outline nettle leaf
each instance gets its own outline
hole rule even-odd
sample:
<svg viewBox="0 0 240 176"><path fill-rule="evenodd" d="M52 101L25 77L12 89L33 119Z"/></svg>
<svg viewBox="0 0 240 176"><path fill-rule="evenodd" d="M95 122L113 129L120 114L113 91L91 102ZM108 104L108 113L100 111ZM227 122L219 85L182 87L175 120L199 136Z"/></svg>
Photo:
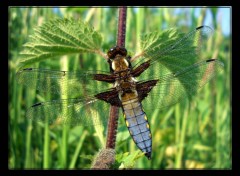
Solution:
<svg viewBox="0 0 240 176"><path fill-rule="evenodd" d="M163 75L169 73L174 73L187 67L195 63L206 59L206 57L201 55L205 54L202 51L205 49L207 41L212 35L213 31L210 27L206 26L201 26L186 34L180 32L175 29L170 29L160 32L154 32L142 35L141 40L141 47L142 51L134 57L133 55L133 61L140 57L143 57L143 59L139 60L139 64L145 61L150 60L151 67L154 71L156 75L162 74ZM149 70L140 75L143 77L148 74L148 78L151 74Z"/></svg>
<svg viewBox="0 0 240 176"><path fill-rule="evenodd" d="M166 48L177 41L178 40L185 35L183 33L179 33L176 29L172 28L159 32L157 31L149 33L141 36L141 43L140 41L141 48L144 53L144 56L147 57L156 54L154 53L159 51L159 49Z"/></svg>
<svg viewBox="0 0 240 176"><path fill-rule="evenodd" d="M183 61L194 63L194 62L200 56L202 50L206 44L207 40L213 35L213 31L210 27L206 26L201 26L187 34L182 33L177 31L177 30L172 28L161 32L154 32L146 34L141 36L141 46L142 52L133 59L135 59L140 56L144 56L146 58L150 58L152 62L155 61L161 62L164 66L170 62L177 62L176 66L182 63L184 67L190 64L184 65Z"/></svg>
<svg viewBox="0 0 240 176"><path fill-rule="evenodd" d="M49 58L68 54L81 53L95 53L104 56L105 54L101 51L102 37L101 35L86 23L80 20L76 21L72 19L54 19L50 21L43 24L42 26L35 28L33 35L30 36L30 41L24 45L24 50L20 54L22 59L20 62L21 64L26 65L42 61Z"/></svg>

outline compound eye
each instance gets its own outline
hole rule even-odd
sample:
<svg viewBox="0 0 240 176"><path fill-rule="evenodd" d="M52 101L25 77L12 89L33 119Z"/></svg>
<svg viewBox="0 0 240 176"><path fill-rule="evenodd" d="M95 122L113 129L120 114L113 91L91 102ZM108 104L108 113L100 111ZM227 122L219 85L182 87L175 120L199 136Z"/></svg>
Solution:
<svg viewBox="0 0 240 176"><path fill-rule="evenodd" d="M115 54L115 48L117 47L114 47L110 49L107 53L108 57L111 59L113 59L115 56L114 52Z"/></svg>
<svg viewBox="0 0 240 176"><path fill-rule="evenodd" d="M108 57L108 58L113 59L113 52L109 50L107 53Z"/></svg>
<svg viewBox="0 0 240 176"><path fill-rule="evenodd" d="M107 54L110 59L114 59L116 56L118 54L125 57L127 54L127 50L123 47L115 46L109 50Z"/></svg>

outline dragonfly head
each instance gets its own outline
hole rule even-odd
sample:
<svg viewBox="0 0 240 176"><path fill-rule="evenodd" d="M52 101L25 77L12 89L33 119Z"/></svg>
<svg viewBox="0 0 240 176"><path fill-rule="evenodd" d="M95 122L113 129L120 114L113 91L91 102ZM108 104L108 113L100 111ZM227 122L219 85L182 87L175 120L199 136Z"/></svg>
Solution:
<svg viewBox="0 0 240 176"><path fill-rule="evenodd" d="M111 59L115 59L117 55L119 55L125 57L127 56L127 50L123 47L117 46L115 46L111 48L107 53L108 57Z"/></svg>

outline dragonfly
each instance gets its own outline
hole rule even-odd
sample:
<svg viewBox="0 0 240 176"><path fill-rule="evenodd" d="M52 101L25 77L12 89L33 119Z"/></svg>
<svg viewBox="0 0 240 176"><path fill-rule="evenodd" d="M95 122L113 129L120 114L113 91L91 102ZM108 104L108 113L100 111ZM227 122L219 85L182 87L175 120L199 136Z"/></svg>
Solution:
<svg viewBox="0 0 240 176"><path fill-rule="evenodd" d="M204 60L200 58L200 50L213 33L213 29L208 26L201 26L175 40L169 40L160 47L155 46L151 46L146 50L132 57L128 55L127 49L119 46L113 46L107 53L108 61L110 72L100 71L83 71L77 72L63 71L35 68L26 68L22 69L17 72L17 81L26 86L34 88L42 92L47 92L51 94L70 95L74 96L78 94L78 98L61 99L42 102L33 105L26 111L26 117L35 121L46 122L50 124L55 123L61 123L69 125L80 125L85 126L103 124L107 123L108 119L107 115L111 106L121 107L124 120L129 133L137 147L143 152L148 159L151 159L152 147L152 136L148 116L151 116L151 112L156 109L163 109L175 104L186 98L190 97L196 94L198 90L223 70L224 66L222 62L216 59L210 59Z"/></svg>

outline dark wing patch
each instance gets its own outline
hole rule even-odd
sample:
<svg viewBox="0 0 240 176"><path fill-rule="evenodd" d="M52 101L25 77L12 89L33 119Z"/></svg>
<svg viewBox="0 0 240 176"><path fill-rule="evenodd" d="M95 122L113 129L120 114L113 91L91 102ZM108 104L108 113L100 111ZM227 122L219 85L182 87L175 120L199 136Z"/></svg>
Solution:
<svg viewBox="0 0 240 176"><path fill-rule="evenodd" d="M105 102L112 104L110 105L121 107L122 105L120 100L118 96L118 92L115 88L112 90L100 93L94 96L97 98L101 100L107 101Z"/></svg>
<svg viewBox="0 0 240 176"><path fill-rule="evenodd" d="M147 97L148 94L152 89L157 84L158 80L151 80L143 82L138 82L136 86L136 87L138 93L140 103L145 97Z"/></svg>
<svg viewBox="0 0 240 176"><path fill-rule="evenodd" d="M140 65L131 71L131 75L134 77L136 77L140 76L140 74L144 72L150 65L150 60L149 60L145 62Z"/></svg>

